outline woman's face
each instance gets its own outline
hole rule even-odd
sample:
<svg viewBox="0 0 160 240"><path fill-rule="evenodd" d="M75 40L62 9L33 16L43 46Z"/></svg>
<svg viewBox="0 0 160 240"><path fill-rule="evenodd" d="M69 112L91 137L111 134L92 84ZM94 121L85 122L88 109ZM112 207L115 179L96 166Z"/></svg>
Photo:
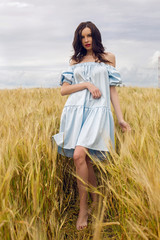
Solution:
<svg viewBox="0 0 160 240"><path fill-rule="evenodd" d="M81 34L82 46L87 50L91 50L92 48L92 36L91 29L87 27L83 29Z"/></svg>

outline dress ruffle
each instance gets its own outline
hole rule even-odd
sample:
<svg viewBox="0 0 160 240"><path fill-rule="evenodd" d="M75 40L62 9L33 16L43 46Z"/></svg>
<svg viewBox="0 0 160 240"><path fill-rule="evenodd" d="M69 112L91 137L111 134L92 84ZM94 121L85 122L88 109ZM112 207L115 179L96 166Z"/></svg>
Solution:
<svg viewBox="0 0 160 240"><path fill-rule="evenodd" d="M106 69L108 73L109 81L109 85L114 86L121 85L122 83L121 77L119 72L116 69L116 68L108 64L102 63L100 64L104 64L105 67L106 65ZM62 86L64 82L66 82L70 84L74 84L75 83L74 74L74 69L76 65L84 65L88 63L89 62L85 62L85 63L76 64L68 67L68 68L61 73L60 85ZM93 63L95 63L94 61Z"/></svg>
<svg viewBox="0 0 160 240"><path fill-rule="evenodd" d="M73 72L72 67L68 67L66 70L61 73L60 85L62 86L64 82L66 82L70 84L74 84L74 76Z"/></svg>
<svg viewBox="0 0 160 240"><path fill-rule="evenodd" d="M107 69L109 78L109 85L112 86L116 86L122 84L122 82L120 74L116 69L116 68L113 67L113 66L105 64L107 65Z"/></svg>
<svg viewBox="0 0 160 240"><path fill-rule="evenodd" d="M68 157L73 157L73 151L70 152L70 149L75 149L76 146L83 146L90 149L92 149L96 156L98 152L108 152L111 144L114 148L114 127L112 114L110 110L105 107L89 108L85 108L82 106L65 106L61 118L60 133L53 136L54 139L59 147L60 153ZM92 147L95 145L97 147Z"/></svg>

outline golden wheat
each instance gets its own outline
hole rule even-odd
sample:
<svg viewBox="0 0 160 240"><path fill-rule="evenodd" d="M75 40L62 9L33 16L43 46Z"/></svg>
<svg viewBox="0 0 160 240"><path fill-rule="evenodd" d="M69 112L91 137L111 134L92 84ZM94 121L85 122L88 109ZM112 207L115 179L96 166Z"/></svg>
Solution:
<svg viewBox="0 0 160 240"><path fill-rule="evenodd" d="M61 113L67 96L63 97L60 94L60 89L26 89L4 90L0 90L0 138L1 142L0 147L0 239L6 240L10 239L15 240L31 239L35 240L68 239L117 239L160 239L160 153L159 149L160 143L160 89L156 89L129 87L117 88L122 109L125 120L129 122L132 128L132 132L123 134L118 126L116 118L114 113L115 125L116 152L112 151L106 160L102 162L98 162L93 159L94 165L98 180L98 186L96 189L91 186L87 186L89 191L95 191L99 196L99 204L96 212L90 216L88 228L81 232L76 231L75 224L78 212L78 197L73 160L57 155L56 149L52 147L51 136L58 132Z"/></svg>

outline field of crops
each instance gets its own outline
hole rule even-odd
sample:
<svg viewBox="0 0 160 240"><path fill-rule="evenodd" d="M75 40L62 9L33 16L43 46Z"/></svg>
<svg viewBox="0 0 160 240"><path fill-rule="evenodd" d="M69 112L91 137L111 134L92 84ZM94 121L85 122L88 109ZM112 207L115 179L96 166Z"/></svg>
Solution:
<svg viewBox="0 0 160 240"><path fill-rule="evenodd" d="M60 89L28 89L0 90L0 240L61 240L65 239L74 240L105 239L156 240L160 239L160 89L124 87L117 88L124 118L131 126L133 130L129 133L122 133L118 125L114 112L115 128L116 152L111 152L111 156L103 162L98 162L93 159L98 183L97 190L88 185L88 192L95 191L99 196L99 205L97 211L89 217L88 226L85 230L78 232L75 226L79 209L79 201L73 159L67 158L57 155L56 149L52 147L51 136L58 132L61 113L67 97L60 96ZM89 196L89 204L91 200Z"/></svg>

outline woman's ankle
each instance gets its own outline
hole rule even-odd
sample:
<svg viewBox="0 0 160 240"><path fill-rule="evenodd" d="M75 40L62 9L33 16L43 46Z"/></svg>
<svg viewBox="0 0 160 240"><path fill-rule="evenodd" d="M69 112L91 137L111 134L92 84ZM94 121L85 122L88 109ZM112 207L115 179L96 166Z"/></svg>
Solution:
<svg viewBox="0 0 160 240"><path fill-rule="evenodd" d="M80 204L80 210L78 211L83 213L84 211L84 213L88 211L88 204L84 206L84 205L81 206Z"/></svg>

